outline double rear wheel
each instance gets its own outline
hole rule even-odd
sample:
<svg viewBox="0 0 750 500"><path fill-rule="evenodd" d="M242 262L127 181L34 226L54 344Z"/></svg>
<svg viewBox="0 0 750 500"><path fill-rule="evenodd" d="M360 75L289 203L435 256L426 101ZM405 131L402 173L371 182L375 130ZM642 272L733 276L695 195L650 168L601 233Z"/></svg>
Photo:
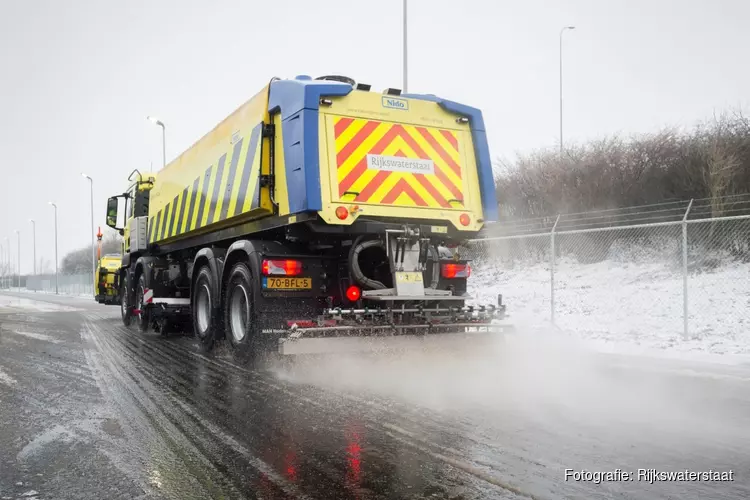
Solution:
<svg viewBox="0 0 750 500"><path fill-rule="evenodd" d="M223 337L237 362L259 362L268 352L268 343L262 333L261 321L255 302L256 288L253 274L245 261L233 264L224 283L221 297L216 295L215 277L208 266L204 266L198 271L194 284L191 303L191 311L194 332L204 352L211 351L217 340Z"/></svg>
<svg viewBox="0 0 750 500"><path fill-rule="evenodd" d="M239 361L245 362L258 359L263 350L262 349L258 315L255 305L255 291L252 274L246 262L237 262L230 270L225 286L224 329L227 342L230 347L235 358Z"/></svg>

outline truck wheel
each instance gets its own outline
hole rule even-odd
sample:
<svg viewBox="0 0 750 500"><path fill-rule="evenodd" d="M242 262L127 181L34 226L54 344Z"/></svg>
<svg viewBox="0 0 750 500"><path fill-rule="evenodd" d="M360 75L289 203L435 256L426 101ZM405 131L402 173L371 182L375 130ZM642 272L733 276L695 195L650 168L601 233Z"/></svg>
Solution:
<svg viewBox="0 0 750 500"><path fill-rule="evenodd" d="M128 302L127 280L123 279L120 291L120 295L121 313L123 323L126 327L130 326L132 319Z"/></svg>
<svg viewBox="0 0 750 500"><path fill-rule="evenodd" d="M208 266L203 266L198 272L194 283L194 287L191 293L191 311L194 334L198 337L202 350L207 352L213 348L215 342L219 335L220 322L220 318L216 312L215 306L218 302L220 298L213 295L214 285L214 278Z"/></svg>
<svg viewBox="0 0 750 500"><path fill-rule="evenodd" d="M140 311L136 316L137 325L139 330L144 333L149 330L150 320L150 313L146 310L146 306L144 303L144 296L146 288L145 275L141 274L139 278L136 293L135 308Z"/></svg>
<svg viewBox="0 0 750 500"><path fill-rule="evenodd" d="M224 297L226 301L225 305L224 324L227 339L232 349L233 356L239 361L244 362L258 357L260 353L258 330L258 320L255 309L253 280L252 275L246 263L240 262L233 266L227 280Z"/></svg>

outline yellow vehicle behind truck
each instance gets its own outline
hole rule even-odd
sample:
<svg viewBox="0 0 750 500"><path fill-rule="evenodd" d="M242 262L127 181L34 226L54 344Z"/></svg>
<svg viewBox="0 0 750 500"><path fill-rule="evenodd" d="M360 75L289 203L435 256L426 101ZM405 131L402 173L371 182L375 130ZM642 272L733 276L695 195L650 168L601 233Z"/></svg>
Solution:
<svg viewBox="0 0 750 500"><path fill-rule="evenodd" d="M119 285L118 281L121 265L121 255L117 254L109 254L100 258L97 265L95 279L95 299L98 303L107 304L118 304L119 298Z"/></svg>
<svg viewBox="0 0 750 500"><path fill-rule="evenodd" d="M134 170L128 192L108 199L107 224L121 232L125 242L119 272L121 312L125 325L135 322L141 330L166 328L173 321L188 320L205 350L224 338L237 356L245 359L270 350L286 355L420 345L427 341L466 341L494 334L493 319L505 317L503 302L475 308L466 304L470 264L457 250L460 243L477 235L486 222L497 219L497 205L489 152L481 110L430 95L403 94L396 88L372 93L369 86L341 76L302 77L285 80L275 79L157 174L145 176Z"/></svg>

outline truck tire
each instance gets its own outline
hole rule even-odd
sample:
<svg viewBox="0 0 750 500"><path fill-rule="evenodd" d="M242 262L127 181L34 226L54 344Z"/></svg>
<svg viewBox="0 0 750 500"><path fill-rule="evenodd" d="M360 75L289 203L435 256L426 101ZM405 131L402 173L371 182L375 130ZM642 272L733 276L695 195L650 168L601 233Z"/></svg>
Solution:
<svg viewBox="0 0 750 500"><path fill-rule="evenodd" d="M214 282L215 278L212 273L209 266L204 265L199 270L196 276L191 294L191 314L194 334L200 341L201 350L205 352L212 350L215 342L219 336L221 319L217 313L217 309L214 305L220 302L220 297L214 297Z"/></svg>
<svg viewBox="0 0 750 500"><path fill-rule="evenodd" d="M258 359L262 353L259 336L259 324L254 301L254 286L252 274L246 262L238 262L231 269L225 285L224 330L233 355L237 361L244 362Z"/></svg>
<svg viewBox="0 0 750 500"><path fill-rule="evenodd" d="M125 277L122 281L120 288L120 295L121 315L124 326L130 327L132 321L132 317L130 313L130 307L128 303L128 297L127 280Z"/></svg>
<svg viewBox="0 0 750 500"><path fill-rule="evenodd" d="M143 300L146 288L146 279L144 274L140 274L137 285L135 300L135 308L140 311L135 317L138 328L140 332L144 333L148 331L150 324L150 312L147 310Z"/></svg>

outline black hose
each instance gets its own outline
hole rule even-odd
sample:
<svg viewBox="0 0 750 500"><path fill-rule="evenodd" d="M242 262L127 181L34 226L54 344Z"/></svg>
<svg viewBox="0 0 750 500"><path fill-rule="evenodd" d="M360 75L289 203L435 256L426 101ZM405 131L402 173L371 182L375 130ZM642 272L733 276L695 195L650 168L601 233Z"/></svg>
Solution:
<svg viewBox="0 0 750 500"><path fill-rule="evenodd" d="M350 251L348 260L350 273L355 281L366 289L386 289L387 287L379 281L368 278L363 274L358 261L360 253L366 249L373 247L385 248L383 244L380 240L375 239L362 242L363 236L359 236L355 241Z"/></svg>
<svg viewBox="0 0 750 500"><path fill-rule="evenodd" d="M364 275L359 264L359 254L366 249L374 247L379 247L385 250L383 242L377 239L374 239L363 242L361 241L366 237L362 235L355 240L349 253L349 270L354 280L359 284L367 289L385 289L387 288L383 283L369 278ZM429 245L428 250L431 255L433 263L433 267L431 276L430 289L437 289L439 283L440 271L439 253L435 245Z"/></svg>
<svg viewBox="0 0 750 500"><path fill-rule="evenodd" d="M440 273L440 265L438 252L435 245L429 245L428 250L432 256L433 264L433 268L431 276L431 282L429 288L432 289L437 289L439 281Z"/></svg>

